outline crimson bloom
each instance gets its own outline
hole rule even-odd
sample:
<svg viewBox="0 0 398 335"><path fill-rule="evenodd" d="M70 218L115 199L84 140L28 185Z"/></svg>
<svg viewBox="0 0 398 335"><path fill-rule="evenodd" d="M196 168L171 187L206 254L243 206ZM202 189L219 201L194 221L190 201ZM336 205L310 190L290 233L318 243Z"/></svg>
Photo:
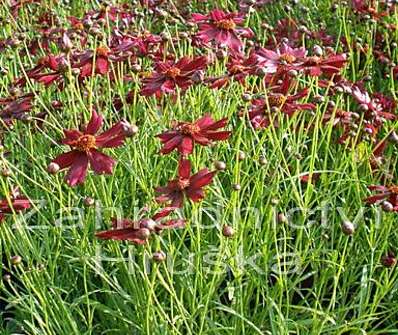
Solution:
<svg viewBox="0 0 398 335"><path fill-rule="evenodd" d="M170 207L182 207L185 196L194 202L200 202L204 197L204 192L203 187L211 183L216 172L214 171L210 172L207 168L201 169L196 175L191 175L191 164L189 160L185 159L181 159L179 162L178 173L178 178L168 182L167 186L154 189L160 195L155 199L161 203L171 202Z"/></svg>
<svg viewBox="0 0 398 335"><path fill-rule="evenodd" d="M89 50L84 53L80 56L80 61L72 67L80 69L80 78L90 77L94 74L105 75L109 72L110 62L112 58L111 50L105 46L101 46L96 49L95 54L93 51Z"/></svg>
<svg viewBox="0 0 398 335"><path fill-rule="evenodd" d="M256 51L256 55L259 65L263 67L266 73L275 73L283 69L286 71L294 69L299 69L299 67L303 62L303 60L307 53L306 49L303 47L297 48L293 48L284 42L281 47L275 51L264 48L260 48Z"/></svg>
<svg viewBox="0 0 398 335"><path fill-rule="evenodd" d="M218 121L214 121L210 115L206 113L203 117L192 123L186 122L176 122L172 130L167 131L161 134L157 135L163 144L163 146L160 152L163 154L167 154L176 149L180 154L185 155L191 154L195 143L205 146L214 141L226 140L230 135L231 131L216 131L219 129L225 127L228 121L227 118L222 119Z"/></svg>
<svg viewBox="0 0 398 335"><path fill-rule="evenodd" d="M122 120L103 133L96 135L103 123L103 117L94 111L89 122L83 131L75 129L69 130L64 130L65 137L62 141L62 144L70 146L72 150L66 153L60 155L52 161L56 166L55 170L70 168L65 178L68 185L73 186L83 183L86 177L87 171L89 164L96 174L111 174L116 161L98 150L104 148L113 148L121 146L127 136L129 125Z"/></svg>
<svg viewBox="0 0 398 335"><path fill-rule="evenodd" d="M0 118L2 118L6 124L10 124L13 119L22 120L26 117L26 113L30 112L33 107L34 93L27 93L29 94L11 96L9 97L0 99Z"/></svg>
<svg viewBox="0 0 398 335"><path fill-rule="evenodd" d="M122 240L129 241L135 244L140 245L146 244L152 233L158 233L164 230L182 228L186 225L186 221L183 219L174 219L162 220L176 209L173 207L166 207L161 210L151 218L144 218L137 221L126 219L118 220L114 218L112 220L113 229L96 233L96 237L106 240Z"/></svg>
<svg viewBox="0 0 398 335"><path fill-rule="evenodd" d="M369 204L374 204L383 200L383 206L386 210L391 211L398 212L398 186L396 185L386 186L376 185L372 185L367 188L372 191L376 191L380 193L378 193L365 199L365 202Z"/></svg>
<svg viewBox="0 0 398 335"><path fill-rule="evenodd" d="M308 95L309 90L305 89L293 95L288 94L289 84L284 84L281 88L269 93L266 98L253 99L253 100L248 113L249 118L252 125L255 129L264 128L268 127L271 123L271 116L273 116L275 112L281 112L291 117L296 111L303 110L313 110L317 107L311 103L299 103L298 100Z"/></svg>
<svg viewBox="0 0 398 335"><path fill-rule="evenodd" d="M323 74L329 75L338 74L345 65L347 61L347 56L344 54L337 54L335 55L327 55L324 57L314 56L306 58L306 59L302 67L305 71L305 72L311 76L317 77Z"/></svg>
<svg viewBox="0 0 398 335"><path fill-rule="evenodd" d="M195 36L204 43L207 43L211 41L215 41L217 45L226 46L230 49L236 52L240 52L243 45L240 36L248 38L252 38L254 34L251 29L247 28L239 27L244 23L244 19L243 15L236 13L227 13L221 10L214 9L207 15L196 13L192 14L193 22L198 23L199 31Z"/></svg>
<svg viewBox="0 0 398 335"><path fill-rule="evenodd" d="M202 56L191 59L188 57L184 57L177 61L158 62L155 66L155 72L149 77L143 79L143 87L141 90L141 94L145 96L155 95L160 96L164 93L174 93L177 86L184 90L193 84L193 75L199 71L203 71L206 67L207 63L206 57Z"/></svg>
<svg viewBox="0 0 398 335"><path fill-rule="evenodd" d="M9 199L1 199L0 202L0 222L4 221L6 214L10 214L14 212L20 212L24 210L28 209L31 207L31 203L29 199L23 196L21 196L18 189L14 189L8 198Z"/></svg>

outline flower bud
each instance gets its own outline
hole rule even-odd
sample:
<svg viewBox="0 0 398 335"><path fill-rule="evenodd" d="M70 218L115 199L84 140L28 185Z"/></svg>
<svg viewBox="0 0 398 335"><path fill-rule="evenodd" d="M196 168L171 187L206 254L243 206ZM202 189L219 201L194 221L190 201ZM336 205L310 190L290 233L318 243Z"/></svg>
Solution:
<svg viewBox="0 0 398 335"><path fill-rule="evenodd" d="M383 201L382 204L382 209L387 212L390 212L394 210L394 206L389 202L387 201Z"/></svg>
<svg viewBox="0 0 398 335"><path fill-rule="evenodd" d="M134 136L137 134L139 129L138 128L135 124L130 124L126 122L123 125L123 131L125 135L125 136L129 137L133 137Z"/></svg>
<svg viewBox="0 0 398 335"><path fill-rule="evenodd" d="M50 174L55 174L60 170L60 166L56 163L53 162L49 164L47 170Z"/></svg>
<svg viewBox="0 0 398 335"><path fill-rule="evenodd" d="M160 262L158 263L165 261L166 259L166 255L161 249L160 251L154 252L152 256L152 259L156 262Z"/></svg>
<svg viewBox="0 0 398 335"><path fill-rule="evenodd" d="M224 225L222 231L223 236L230 238L234 236L235 232L235 231L232 227L228 225Z"/></svg>
<svg viewBox="0 0 398 335"><path fill-rule="evenodd" d="M350 236L354 234L355 230L355 228L353 224L349 221L344 221L341 226L341 228L344 234Z"/></svg>
<svg viewBox="0 0 398 335"><path fill-rule="evenodd" d="M226 169L226 165L225 162L221 161L216 161L215 160L214 165L216 169L216 170L220 171L224 171Z"/></svg>
<svg viewBox="0 0 398 335"><path fill-rule="evenodd" d="M233 190L238 191L241 189L241 185L237 183L236 183L232 185Z"/></svg>
<svg viewBox="0 0 398 335"><path fill-rule="evenodd" d="M13 256L10 259L12 265L19 265L22 261L22 260L21 256L17 255Z"/></svg>
<svg viewBox="0 0 398 335"><path fill-rule="evenodd" d="M90 207L94 205L95 203L95 199L94 199L91 197L85 197L84 201L84 205L88 207Z"/></svg>
<svg viewBox="0 0 398 335"><path fill-rule="evenodd" d="M149 238L151 234L150 230L147 228L141 228L140 230L139 228L138 235L140 239L144 239L144 240Z"/></svg>

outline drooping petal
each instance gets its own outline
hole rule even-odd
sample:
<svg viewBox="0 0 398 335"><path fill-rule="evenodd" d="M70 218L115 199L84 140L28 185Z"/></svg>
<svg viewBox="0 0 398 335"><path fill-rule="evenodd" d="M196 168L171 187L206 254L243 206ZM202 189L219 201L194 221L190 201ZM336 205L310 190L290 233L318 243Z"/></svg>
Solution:
<svg viewBox="0 0 398 335"><path fill-rule="evenodd" d="M191 168L191 164L189 160L187 159L180 159L178 169L178 176L181 178L185 179L189 179L190 175Z"/></svg>
<svg viewBox="0 0 398 335"><path fill-rule="evenodd" d="M82 152L77 152L77 153L73 162L68 172L65 177L65 179L68 185L73 187L74 186L83 183L86 177L89 160L86 154Z"/></svg>
<svg viewBox="0 0 398 335"><path fill-rule="evenodd" d="M110 157L102 153L97 150L93 149L93 150L89 151L88 155L91 167L97 174L112 174L112 170L114 165L115 165L116 161Z"/></svg>
<svg viewBox="0 0 398 335"><path fill-rule="evenodd" d="M178 147L178 152L179 150L180 154L185 155L191 154L193 151L193 141L191 137L189 136L183 136L181 141Z"/></svg>
<svg viewBox="0 0 398 335"><path fill-rule="evenodd" d="M76 159L77 159L80 153L78 151L74 150L71 151L66 153L64 153L55 158L52 162L57 164L60 168L61 169L63 169L71 166L75 160Z"/></svg>

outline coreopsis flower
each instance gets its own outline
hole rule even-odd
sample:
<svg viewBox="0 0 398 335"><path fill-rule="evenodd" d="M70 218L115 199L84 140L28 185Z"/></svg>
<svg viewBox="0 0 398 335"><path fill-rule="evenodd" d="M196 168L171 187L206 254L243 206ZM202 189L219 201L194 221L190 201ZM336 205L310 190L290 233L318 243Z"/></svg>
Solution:
<svg viewBox="0 0 398 335"><path fill-rule="evenodd" d="M208 113L196 121L191 123L187 122L175 122L172 129L161 134L157 135L163 144L163 148L159 151L163 154L167 154L171 152L175 149L182 155L186 155L191 154L195 143L197 143L203 146L209 145L213 141L226 140L230 135L231 131L219 131L218 129L225 127L228 121L227 118L222 119L218 121L214 121Z"/></svg>
<svg viewBox="0 0 398 335"><path fill-rule="evenodd" d="M158 233L164 230L182 228L186 225L186 221L183 219L172 219L162 220L176 209L173 207L166 207L158 212L151 218L144 218L137 221L126 219L118 220L114 218L112 220L113 229L96 233L96 237L105 240L118 240L129 241L135 244L140 245L146 244L152 234Z"/></svg>
<svg viewBox="0 0 398 335"><path fill-rule="evenodd" d="M317 77L323 74L330 76L334 74L338 74L346 64L347 60L347 56L344 54L338 54L334 55L327 55L323 57L315 56L307 57L301 67L308 75Z"/></svg>
<svg viewBox="0 0 398 335"><path fill-rule="evenodd" d="M354 119L359 118L359 115L353 112L346 111L339 109L333 110L335 109L329 109L324 113L323 118L323 122L328 123L332 121L333 123L333 127L338 126L343 126L350 125Z"/></svg>
<svg viewBox="0 0 398 335"><path fill-rule="evenodd" d="M275 73L282 70L286 71L298 69L304 61L304 57L306 57L307 52L304 47L296 48L292 48L287 44L283 42L282 46L275 51L264 48L260 48L256 51L256 55L259 65L263 68L266 73Z"/></svg>
<svg viewBox="0 0 398 335"><path fill-rule="evenodd" d="M33 107L34 94L32 93L21 95L13 95L6 98L0 99L0 117L6 124L10 124L14 119L21 120L26 119L26 113L30 112Z"/></svg>
<svg viewBox="0 0 398 335"><path fill-rule="evenodd" d="M164 93L175 93L176 88L178 87L185 90L193 84L193 75L198 72L206 69L207 61L206 57L200 56L192 59L188 57L184 57L177 61L157 62L155 66L155 72L148 77L143 79L143 86L140 93L145 96L155 95L159 97Z"/></svg>
<svg viewBox="0 0 398 335"><path fill-rule="evenodd" d="M299 103L298 100L308 95L309 90L305 89L293 95L289 95L285 89L274 92L270 92L266 98L261 98L253 99L250 106L248 114L252 126L256 129L268 127L271 123L271 120L275 114L275 112L280 112L290 117L297 111L308 110L313 110L317 107L311 103Z"/></svg>
<svg viewBox="0 0 398 335"><path fill-rule="evenodd" d="M398 212L398 186L396 185L387 186L377 185L372 185L367 188L372 191L376 191L379 193L366 198L365 202L369 204L374 204L383 201L383 206L386 210L391 211Z"/></svg>
<svg viewBox="0 0 398 335"><path fill-rule="evenodd" d="M45 86L49 86L55 82L58 82L61 87L63 84L63 78L64 74L68 69L69 65L67 60L63 55L56 57L51 55L47 57L48 60L47 67L52 71L43 73L40 71L33 71L27 75L28 77L45 85Z"/></svg>
<svg viewBox="0 0 398 335"><path fill-rule="evenodd" d="M207 15L196 13L192 14L192 18L193 22L198 23L199 31L195 36L204 43L207 43L213 41L220 46L226 46L230 49L236 52L241 52L243 45L240 37L250 38L254 36L254 35L251 29L242 27L244 20L244 16L238 13L227 13L218 9L214 9Z"/></svg>
<svg viewBox="0 0 398 335"><path fill-rule="evenodd" d="M0 222L4 221L4 218L5 220L7 214L10 214L14 212L20 212L30 208L31 206L31 201L27 198L23 196L21 196L19 191L16 187L16 189L12 190L11 194L5 199L1 199L0 202Z"/></svg>
<svg viewBox="0 0 398 335"><path fill-rule="evenodd" d="M82 132L76 129L68 130L64 130L64 137L62 144L70 146L70 151L60 155L52 161L53 166L56 170L70 168L65 178L68 185L73 186L83 183L85 179L89 165L94 172L98 174L111 174L116 161L112 158L102 153L99 149L120 147L123 144L128 134L128 124L122 120L104 132L97 134L103 123L103 117L94 111L89 122Z"/></svg>
<svg viewBox="0 0 398 335"><path fill-rule="evenodd" d="M145 56L152 53L154 49L158 47L162 41L161 37L153 34L148 31L144 31L144 32L136 34L131 34L125 35L118 39L117 44L111 49L117 54L125 54L130 52L134 55L141 56Z"/></svg>
<svg viewBox="0 0 398 335"><path fill-rule="evenodd" d="M94 74L105 75L109 72L110 63L112 58L112 54L110 49L106 46L99 46L95 51L89 50L82 54L79 60L73 67L80 69L80 78L90 77Z"/></svg>
<svg viewBox="0 0 398 335"><path fill-rule="evenodd" d="M220 77L206 79L211 88L219 88L225 86L231 79L237 81L242 84L244 84L245 78L249 75L255 74L257 67L257 59L255 54L251 53L247 58L241 54L234 53L229 56L228 61L226 65L228 74Z"/></svg>
<svg viewBox="0 0 398 335"><path fill-rule="evenodd" d="M372 124L377 127L381 125L383 121L383 119L388 120L393 120L397 117L393 114L395 109L395 101L386 97L381 94L374 95L371 97L368 92L363 90L357 86L353 86L352 91L352 95L357 102L359 103L361 108L364 112L365 119L368 121L372 121Z"/></svg>
<svg viewBox="0 0 398 335"><path fill-rule="evenodd" d="M195 202L201 201L205 196L203 188L207 185L211 183L216 172L215 170L211 172L206 168L191 176L191 164L189 160L182 158L179 162L178 173L178 177L175 179L168 182L167 186L154 189L159 195L156 200L161 203L166 203L171 202L170 206L179 208L183 206L183 202L185 197Z"/></svg>

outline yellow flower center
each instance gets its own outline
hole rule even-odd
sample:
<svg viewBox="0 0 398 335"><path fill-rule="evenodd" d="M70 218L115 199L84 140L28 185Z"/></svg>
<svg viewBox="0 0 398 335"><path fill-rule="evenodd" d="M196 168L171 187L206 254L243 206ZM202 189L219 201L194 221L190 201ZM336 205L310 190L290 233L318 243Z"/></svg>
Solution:
<svg viewBox="0 0 398 335"><path fill-rule="evenodd" d="M190 185L190 183L189 179L179 178L178 183L178 187L182 190L186 188Z"/></svg>
<svg viewBox="0 0 398 335"><path fill-rule="evenodd" d="M292 62L296 61L296 57L294 55L283 53L285 54L280 55L280 60L284 61L289 64L294 63Z"/></svg>
<svg viewBox="0 0 398 335"><path fill-rule="evenodd" d="M397 195L398 195L398 186L391 186L390 188L389 186L389 191L394 194Z"/></svg>
<svg viewBox="0 0 398 335"><path fill-rule="evenodd" d="M215 23L218 28L226 30L233 30L236 26L235 22L231 19L224 19Z"/></svg>
<svg viewBox="0 0 398 335"><path fill-rule="evenodd" d="M178 76L180 75L181 71L180 69L176 67L173 67L169 69L165 72L166 76L170 77L174 79Z"/></svg>
<svg viewBox="0 0 398 335"><path fill-rule="evenodd" d="M83 135L77 139L73 145L78 150L83 152L87 152L91 150L96 148L96 140L94 136L93 135L85 134L87 135Z"/></svg>
<svg viewBox="0 0 398 335"><path fill-rule="evenodd" d="M284 95L280 94L276 94L268 96L268 102L271 107L280 107L285 103L287 98Z"/></svg>
<svg viewBox="0 0 398 335"><path fill-rule="evenodd" d="M96 51L97 56L107 57L110 51L110 49L106 46L101 46L97 48Z"/></svg>
<svg viewBox="0 0 398 335"><path fill-rule="evenodd" d="M187 135L191 135L200 131L200 127L194 124L190 123L184 123L186 124L182 124L177 127L177 131L178 129L182 134Z"/></svg>

